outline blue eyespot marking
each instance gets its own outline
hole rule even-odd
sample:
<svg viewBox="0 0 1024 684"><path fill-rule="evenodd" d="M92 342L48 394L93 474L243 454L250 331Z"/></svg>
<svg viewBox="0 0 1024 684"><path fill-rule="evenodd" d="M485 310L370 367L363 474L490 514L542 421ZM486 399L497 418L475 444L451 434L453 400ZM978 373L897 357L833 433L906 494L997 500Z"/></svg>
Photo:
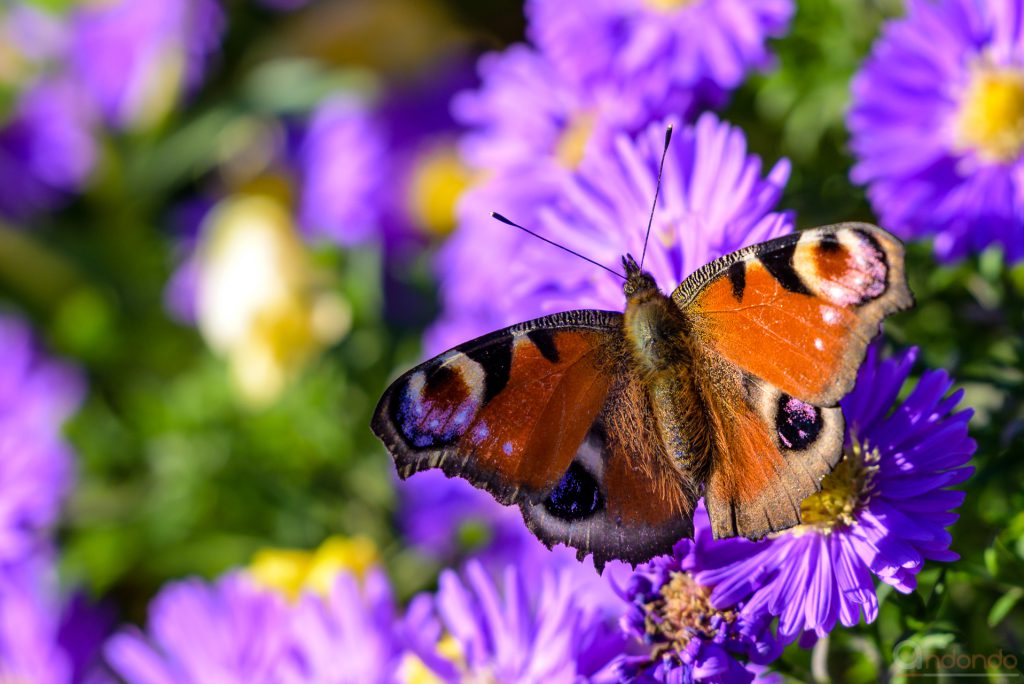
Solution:
<svg viewBox="0 0 1024 684"><path fill-rule="evenodd" d="M817 440L823 425L822 415L819 408L796 399L786 394L781 394L778 399L776 411L776 426L779 440L786 450L804 450Z"/></svg>
<svg viewBox="0 0 1024 684"><path fill-rule="evenodd" d="M477 399L471 395L458 372L443 365L432 370L419 372L410 376L402 386L396 388L392 403L392 415L396 426L408 444L418 449L437 448L451 445L469 428L479 408Z"/></svg>
<svg viewBox="0 0 1024 684"><path fill-rule="evenodd" d="M574 461L562 479L544 502L544 506L549 514L566 521L578 521L593 515L603 508L605 504L596 479L579 463Z"/></svg>

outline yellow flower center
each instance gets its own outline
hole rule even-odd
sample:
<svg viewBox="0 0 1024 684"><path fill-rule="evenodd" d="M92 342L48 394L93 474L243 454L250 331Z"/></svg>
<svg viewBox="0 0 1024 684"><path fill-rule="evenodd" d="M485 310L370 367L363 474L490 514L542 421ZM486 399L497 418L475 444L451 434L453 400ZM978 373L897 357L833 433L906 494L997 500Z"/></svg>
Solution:
<svg viewBox="0 0 1024 684"><path fill-rule="evenodd" d="M715 617L730 623L736 619L734 611L718 611L710 603L711 589L699 584L689 573L677 572L672 574L671 579L661 587L659 597L645 605L645 631L652 637L659 637L657 651L669 650L680 651L684 649L695 634L713 638L717 631Z"/></svg>
<svg viewBox="0 0 1024 684"><path fill-rule="evenodd" d="M669 12L686 7L687 6L693 4L694 0L646 0L646 4L652 9L665 12Z"/></svg>
<svg viewBox="0 0 1024 684"><path fill-rule="evenodd" d="M311 590L322 596L329 595L336 577L341 571L348 571L361 578L379 559L376 546L371 540L361 537L345 538L336 536L326 539L316 551L267 548L256 553L249 567L249 573L259 585L278 591L293 601L304 591Z"/></svg>
<svg viewBox="0 0 1024 684"><path fill-rule="evenodd" d="M847 527L856 523L856 512L868 501L873 490L873 478L878 469L879 454L877 450L867 451L855 441L852 452L846 452L835 469L822 480L822 487L820 491L805 498L801 503L801 524L792 530L797 534L812 529L828 533L839 527Z"/></svg>
<svg viewBox="0 0 1024 684"><path fill-rule="evenodd" d="M1024 69L977 67L974 72L962 98L955 124L956 143L961 148L974 150L983 160L994 162L1006 162L1018 157L1024 144Z"/></svg>
<svg viewBox="0 0 1024 684"><path fill-rule="evenodd" d="M408 199L409 211L416 225L428 233L439 236L447 235L454 229L456 221L455 209L459 198L470 183L470 174L456 152L453 144L439 146L425 153L417 162L412 174Z"/></svg>
<svg viewBox="0 0 1024 684"><path fill-rule="evenodd" d="M595 120L594 115L587 113L581 113L574 118L565 126L556 145L555 156L567 169L575 169L582 160L594 128Z"/></svg>

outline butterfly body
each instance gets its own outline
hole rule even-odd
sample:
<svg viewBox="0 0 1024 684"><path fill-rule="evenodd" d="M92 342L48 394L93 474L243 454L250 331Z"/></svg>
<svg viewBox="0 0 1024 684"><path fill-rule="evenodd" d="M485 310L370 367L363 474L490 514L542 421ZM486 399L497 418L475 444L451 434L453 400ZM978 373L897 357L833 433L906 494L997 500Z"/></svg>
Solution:
<svg viewBox="0 0 1024 684"><path fill-rule="evenodd" d="M501 503L519 505L528 526L545 544L564 543L593 556L598 567L613 557L636 563L670 550L675 541L692 533L692 512L700 495L705 497L715 535L757 537L798 524L801 500L819 489L821 480L841 458L845 423L836 402L849 390L867 344L884 316L913 303L903 275L902 244L883 230L864 224L841 224L790 235L724 256L694 273L667 297L629 255L625 259L625 312L575 310L525 322L468 342L418 366L396 380L380 400L372 426L392 454L401 477L435 467L490 491Z"/></svg>

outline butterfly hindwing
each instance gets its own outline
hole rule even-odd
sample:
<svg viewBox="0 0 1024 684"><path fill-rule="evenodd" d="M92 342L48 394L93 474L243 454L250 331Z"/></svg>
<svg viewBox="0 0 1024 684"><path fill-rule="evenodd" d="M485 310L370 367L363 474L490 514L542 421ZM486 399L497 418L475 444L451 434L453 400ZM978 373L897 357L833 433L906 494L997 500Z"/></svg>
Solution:
<svg viewBox="0 0 1024 684"><path fill-rule="evenodd" d="M703 359L711 371L704 379L710 387L705 391L714 448L704 492L714 535L719 538L737 536L756 538L800 524L800 504L803 499L819 490L821 479L831 471L842 457L844 422L840 407L822 408L803 402L721 360Z"/></svg>
<svg viewBox="0 0 1024 684"><path fill-rule="evenodd" d="M605 360L620 329L621 313L596 311L577 311L557 314L507 328L465 343L422 364L397 379L380 400L371 426L394 457L399 475L404 478L423 469L438 467L450 477L461 476L492 493L501 503L512 504L525 498L540 499L561 480L606 399L612 380Z"/></svg>
<svg viewBox="0 0 1024 684"><path fill-rule="evenodd" d="M905 280L902 243L885 231L869 224L848 223L811 229L752 246L713 261L687 278L671 296L685 314L694 343L796 398L818 406L833 406L851 389L868 343L877 334L880 321L891 312L908 308L914 303Z"/></svg>
<svg viewBox="0 0 1024 684"><path fill-rule="evenodd" d="M619 559L635 564L660 554L669 553L678 540L692 535L692 513L699 495L694 477L671 460L663 445L646 388L639 377L620 359L616 383L562 480L543 501L520 503L526 525L548 546L564 543L577 549L579 558L591 553L598 569L608 560Z"/></svg>

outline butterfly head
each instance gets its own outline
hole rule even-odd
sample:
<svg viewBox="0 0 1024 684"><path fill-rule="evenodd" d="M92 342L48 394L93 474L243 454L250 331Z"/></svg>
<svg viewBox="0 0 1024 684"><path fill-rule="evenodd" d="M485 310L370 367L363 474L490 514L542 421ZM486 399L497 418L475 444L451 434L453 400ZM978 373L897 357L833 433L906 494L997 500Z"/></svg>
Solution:
<svg viewBox="0 0 1024 684"><path fill-rule="evenodd" d="M657 291L657 286L653 278L647 272L643 272L632 255L627 254L621 259L626 273L626 279L623 288L624 293L628 300L640 295L652 291Z"/></svg>

